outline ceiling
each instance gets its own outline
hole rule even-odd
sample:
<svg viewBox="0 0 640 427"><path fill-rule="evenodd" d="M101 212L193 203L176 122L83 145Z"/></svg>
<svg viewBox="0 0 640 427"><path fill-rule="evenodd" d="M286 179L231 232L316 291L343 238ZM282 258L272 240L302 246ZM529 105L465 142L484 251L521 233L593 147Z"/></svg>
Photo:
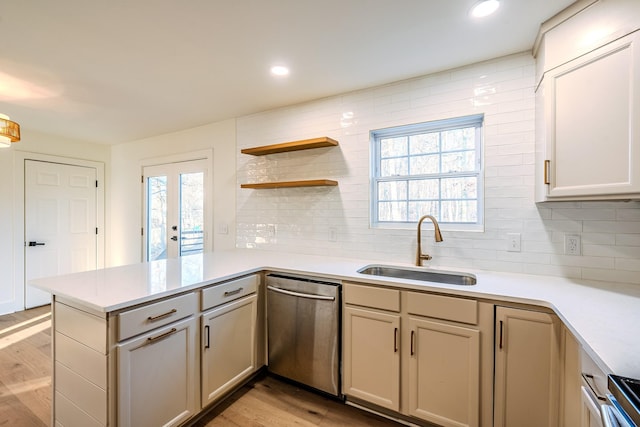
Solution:
<svg viewBox="0 0 640 427"><path fill-rule="evenodd" d="M478 21L467 14L476 0L120 0L98 1L76 0L24 0L1 2L0 13L0 111L20 123L24 134L30 130L98 143L111 144L131 141L275 108L418 76L531 49L540 24L574 2L570 0L505 0L496 14ZM268 69L275 64L288 64L292 73L286 78L273 78Z"/></svg>

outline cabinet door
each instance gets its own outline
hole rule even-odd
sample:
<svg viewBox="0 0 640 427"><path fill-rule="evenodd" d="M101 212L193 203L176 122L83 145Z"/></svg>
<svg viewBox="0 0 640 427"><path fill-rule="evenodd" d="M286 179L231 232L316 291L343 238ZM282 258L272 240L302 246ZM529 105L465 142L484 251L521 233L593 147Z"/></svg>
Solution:
<svg viewBox="0 0 640 427"><path fill-rule="evenodd" d="M561 409L561 425L568 426L579 426L581 417L581 394L582 382L580 360L580 348L579 344L568 329L563 326L562 329L563 345L562 356L562 379L561 388L562 392Z"/></svg>
<svg viewBox="0 0 640 427"><path fill-rule="evenodd" d="M621 196L640 193L640 96L640 32L623 38L548 72L545 76L544 94L546 154L545 171L548 197L589 199L589 196L605 198L616 195Z"/></svg>
<svg viewBox="0 0 640 427"><path fill-rule="evenodd" d="M188 318L119 344L117 348L118 364L118 427L150 427L179 425L197 412L196 351L197 322L195 318Z"/></svg>
<svg viewBox="0 0 640 427"><path fill-rule="evenodd" d="M600 407L596 404L591 396L589 391L583 386L581 389L582 402L581 421L581 427L603 427L602 421L600 413Z"/></svg>
<svg viewBox="0 0 640 427"><path fill-rule="evenodd" d="M501 307L496 307L495 389L495 427L517 426L522 427L554 427L558 425L559 409L560 322L556 316L546 313Z"/></svg>
<svg viewBox="0 0 640 427"><path fill-rule="evenodd" d="M202 315L202 408L216 400L256 371L256 333L257 311L257 298L255 294L232 303L226 304Z"/></svg>
<svg viewBox="0 0 640 427"><path fill-rule="evenodd" d="M410 382L409 387L409 409L410 415L447 427L479 426L480 358L480 331L465 327L457 326L413 317L409 319L410 335L410 343L402 348L409 356Z"/></svg>
<svg viewBox="0 0 640 427"><path fill-rule="evenodd" d="M344 378L343 391L345 395L352 396L395 411L399 411L400 394L399 390L400 380L400 315L346 306L344 310Z"/></svg>

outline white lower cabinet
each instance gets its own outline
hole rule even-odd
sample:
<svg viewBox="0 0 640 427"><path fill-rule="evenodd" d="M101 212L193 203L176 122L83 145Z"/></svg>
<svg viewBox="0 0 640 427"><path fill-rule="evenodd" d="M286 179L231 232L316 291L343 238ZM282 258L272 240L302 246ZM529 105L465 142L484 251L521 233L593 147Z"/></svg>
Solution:
<svg viewBox="0 0 640 427"><path fill-rule="evenodd" d="M257 296L254 294L234 302L228 303L205 313L201 316L202 322L201 339L202 351L202 364L201 379L202 389L201 396L203 408L224 395L240 384L256 371Z"/></svg>
<svg viewBox="0 0 640 427"><path fill-rule="evenodd" d="M491 425L492 413L492 333L493 305L467 299L347 283L344 287L344 334L343 339L344 393L351 402L373 404L372 409L385 408L409 417L448 427Z"/></svg>
<svg viewBox="0 0 640 427"><path fill-rule="evenodd" d="M480 358L480 331L465 327L410 316L409 321L410 334L409 387L409 411L410 415L444 426L479 426Z"/></svg>
<svg viewBox="0 0 640 427"><path fill-rule="evenodd" d="M590 395L588 388L583 386L581 389L582 397L581 423L580 426L583 427L603 427L602 419L600 412L600 407L594 401Z"/></svg>
<svg viewBox="0 0 640 427"><path fill-rule="evenodd" d="M384 312L370 309L351 307L345 307L344 312L344 358L343 362L344 370L343 393L347 395L367 401L381 407L395 411L400 411L400 356L399 347L400 316L391 312Z"/></svg>
<svg viewBox="0 0 640 427"><path fill-rule="evenodd" d="M196 354L197 320L193 316L118 344L117 348L118 364L118 427L171 426L179 425L198 412L199 406L196 398L198 385L196 368L198 359Z"/></svg>
<svg viewBox="0 0 640 427"><path fill-rule="evenodd" d="M557 316L548 313L504 307L496 307L495 380L495 407L494 414L496 427L554 427L559 425L560 389L560 347L561 337L560 330L561 324Z"/></svg>
<svg viewBox="0 0 640 427"><path fill-rule="evenodd" d="M606 402L606 395L608 387L607 375L586 352L584 349L580 349L580 361L581 381L580 385L581 397L581 427L603 427L603 423L600 412L601 410L600 405Z"/></svg>

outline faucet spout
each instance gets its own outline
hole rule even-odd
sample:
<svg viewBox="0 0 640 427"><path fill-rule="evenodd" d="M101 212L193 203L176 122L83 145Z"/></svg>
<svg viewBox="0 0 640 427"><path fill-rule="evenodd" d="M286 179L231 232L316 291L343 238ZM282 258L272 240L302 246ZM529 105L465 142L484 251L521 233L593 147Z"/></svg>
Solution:
<svg viewBox="0 0 640 427"><path fill-rule="evenodd" d="M434 234L435 242L442 242L443 240L441 232L436 218L430 215L424 215L419 219L417 227L417 245L416 266L422 266L422 261L433 259L430 255L422 253L421 234L421 230L422 224L425 219L430 219L434 226Z"/></svg>

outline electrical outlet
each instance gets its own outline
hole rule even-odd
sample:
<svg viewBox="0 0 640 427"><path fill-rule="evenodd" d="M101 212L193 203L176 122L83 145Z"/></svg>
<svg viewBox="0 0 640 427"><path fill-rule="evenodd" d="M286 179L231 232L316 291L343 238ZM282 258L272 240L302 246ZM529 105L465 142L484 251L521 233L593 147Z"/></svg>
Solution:
<svg viewBox="0 0 640 427"><path fill-rule="evenodd" d="M521 250L521 237L520 233L508 233L507 236L507 240L508 244L507 251L512 252L520 252Z"/></svg>
<svg viewBox="0 0 640 427"><path fill-rule="evenodd" d="M564 235L564 251L566 255L581 255L581 239L580 235Z"/></svg>

